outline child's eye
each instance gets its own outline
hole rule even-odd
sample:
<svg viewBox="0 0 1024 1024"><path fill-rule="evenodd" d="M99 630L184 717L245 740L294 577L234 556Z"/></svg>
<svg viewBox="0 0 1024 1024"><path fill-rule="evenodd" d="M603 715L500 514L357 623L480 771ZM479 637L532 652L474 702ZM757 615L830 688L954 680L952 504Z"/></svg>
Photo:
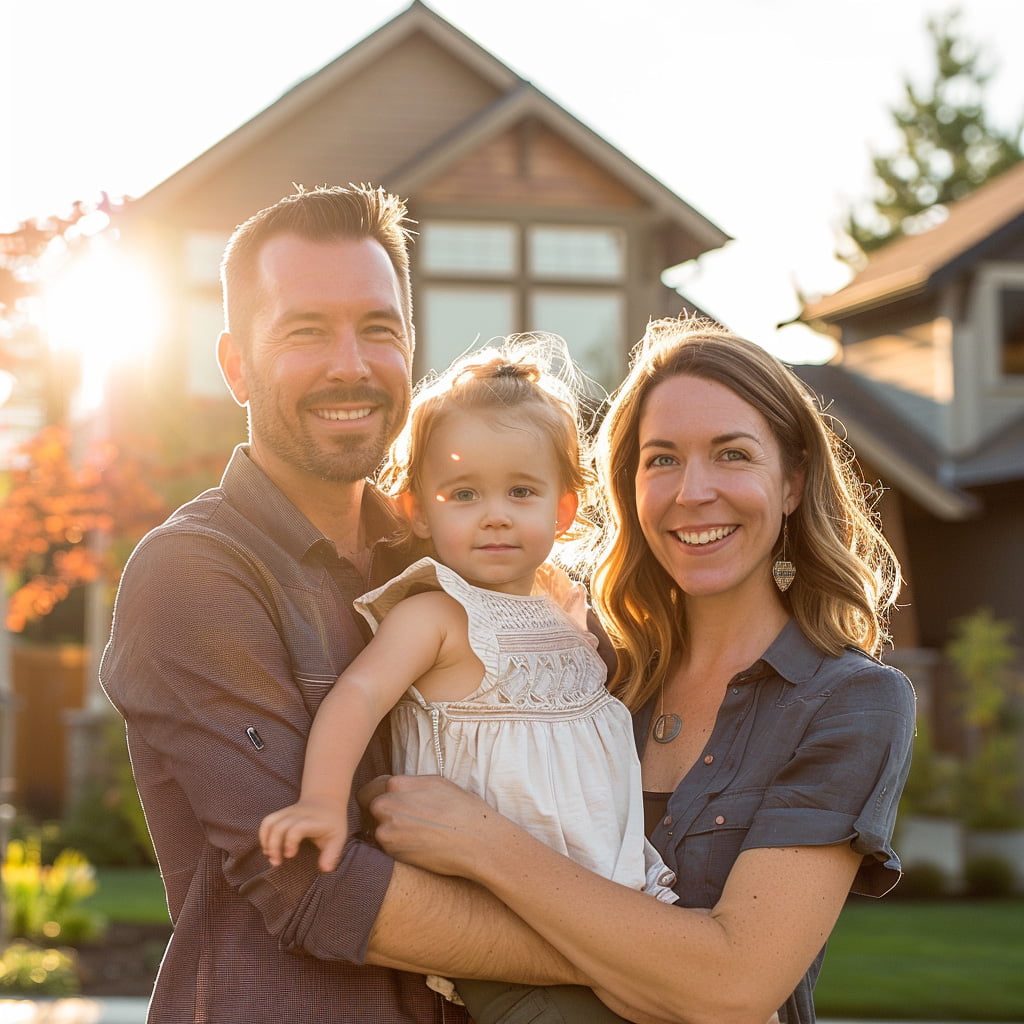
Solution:
<svg viewBox="0 0 1024 1024"><path fill-rule="evenodd" d="M515 487L510 490L510 496L516 498L526 498L530 496L535 492L529 487L524 485Z"/></svg>
<svg viewBox="0 0 1024 1024"><path fill-rule="evenodd" d="M471 489L467 488L461 488L452 493L452 499L457 502L465 502L474 500L476 496L475 492Z"/></svg>

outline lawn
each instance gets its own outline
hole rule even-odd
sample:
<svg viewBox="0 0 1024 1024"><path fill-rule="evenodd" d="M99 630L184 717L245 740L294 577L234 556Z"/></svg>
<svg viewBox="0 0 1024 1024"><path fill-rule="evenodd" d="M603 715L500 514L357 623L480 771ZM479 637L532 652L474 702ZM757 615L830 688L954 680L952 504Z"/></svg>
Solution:
<svg viewBox="0 0 1024 1024"><path fill-rule="evenodd" d="M965 901L921 902L850 898L832 937L816 992L816 1004L822 1017L871 1019L876 1018L959 1021L1024 1021L1024 901L969 902Z"/></svg>
<svg viewBox="0 0 1024 1024"><path fill-rule="evenodd" d="M969 902L965 901L917 902L895 899L877 901L851 897L834 932L815 997L820 1016L835 1019L1002 1021L1024 1022L1024 901ZM156 923L168 920L158 873L149 869L100 869L98 890L89 903L113 921Z"/></svg>
<svg viewBox="0 0 1024 1024"><path fill-rule="evenodd" d="M97 890L86 905L100 912L111 921L137 923L170 923L162 885L158 872L149 868L97 868Z"/></svg>

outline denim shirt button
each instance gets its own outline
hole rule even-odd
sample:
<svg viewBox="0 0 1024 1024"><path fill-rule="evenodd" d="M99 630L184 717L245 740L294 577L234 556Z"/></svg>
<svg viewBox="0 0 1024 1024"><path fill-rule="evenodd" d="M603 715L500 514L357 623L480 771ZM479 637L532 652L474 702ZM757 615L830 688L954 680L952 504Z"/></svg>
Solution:
<svg viewBox="0 0 1024 1024"><path fill-rule="evenodd" d="M703 761L705 765L709 765L713 763L714 759L714 755L709 754L704 757Z"/></svg>
<svg viewBox="0 0 1024 1024"><path fill-rule="evenodd" d="M716 824L720 825L724 824L726 820L724 816L718 815L715 819Z"/></svg>

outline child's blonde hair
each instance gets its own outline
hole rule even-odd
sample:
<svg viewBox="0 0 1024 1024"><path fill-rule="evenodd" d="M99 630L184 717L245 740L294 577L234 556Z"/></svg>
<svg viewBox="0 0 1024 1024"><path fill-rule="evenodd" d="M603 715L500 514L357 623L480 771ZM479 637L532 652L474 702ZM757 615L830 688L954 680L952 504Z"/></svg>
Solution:
<svg viewBox="0 0 1024 1024"><path fill-rule="evenodd" d="M460 411L487 413L501 423L501 414L528 411L530 422L550 443L558 464L562 493L575 493L580 501L575 523L557 539L556 559L565 568L582 574L596 545L597 529L593 516L596 477L592 469L587 433L582 424L578 398L585 378L569 358L564 340L554 334L515 335L458 358L446 371L427 375L416 388L407 424L391 448L378 476L379 488L393 496L408 493L421 498L420 466L433 432L449 413Z"/></svg>

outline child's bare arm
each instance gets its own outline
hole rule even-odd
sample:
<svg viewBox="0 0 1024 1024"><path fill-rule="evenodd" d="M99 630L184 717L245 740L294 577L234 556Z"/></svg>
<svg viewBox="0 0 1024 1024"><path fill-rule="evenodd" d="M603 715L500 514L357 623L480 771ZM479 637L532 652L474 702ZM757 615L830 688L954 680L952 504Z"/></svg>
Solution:
<svg viewBox="0 0 1024 1024"><path fill-rule="evenodd" d="M373 639L345 670L320 705L309 734L299 801L264 817L258 832L264 853L274 866L295 855L303 839L311 839L320 849L320 870L334 870L347 838L347 815L351 778L376 727L405 691L440 660L459 621L447 604L464 613L446 594L432 592L410 597L396 605L383 620Z"/></svg>

